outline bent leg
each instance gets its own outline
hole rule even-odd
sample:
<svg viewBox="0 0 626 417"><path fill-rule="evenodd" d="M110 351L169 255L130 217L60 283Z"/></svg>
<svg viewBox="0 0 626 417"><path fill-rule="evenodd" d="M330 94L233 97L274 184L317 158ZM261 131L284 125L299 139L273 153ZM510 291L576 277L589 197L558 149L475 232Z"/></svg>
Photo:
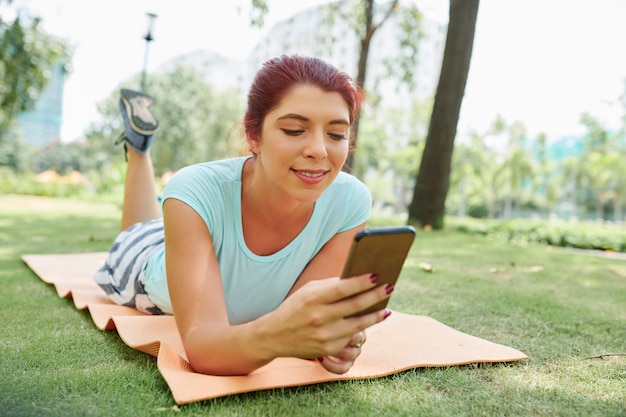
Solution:
<svg viewBox="0 0 626 417"><path fill-rule="evenodd" d="M149 151L155 133L158 127L158 121L151 112L150 107L154 101L152 97L144 93L122 88L119 103L124 122L125 131L117 142L124 144L127 163L121 225L121 229L125 230L134 224L162 217L161 208L157 198L154 182L154 170Z"/></svg>
<svg viewBox="0 0 626 417"><path fill-rule="evenodd" d="M161 207L158 201L154 184L154 171L151 158L149 153L140 154L131 149L128 149L128 161L125 181L124 198L122 211L121 230L124 230L135 223L142 222L162 217Z"/></svg>

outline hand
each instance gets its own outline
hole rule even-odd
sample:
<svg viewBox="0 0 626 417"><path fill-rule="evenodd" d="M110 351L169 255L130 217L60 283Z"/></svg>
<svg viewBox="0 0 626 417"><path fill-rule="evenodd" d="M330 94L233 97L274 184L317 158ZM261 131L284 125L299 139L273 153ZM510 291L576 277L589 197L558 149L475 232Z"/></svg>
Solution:
<svg viewBox="0 0 626 417"><path fill-rule="evenodd" d="M362 344L367 340L367 338L364 330L354 335L346 346L336 355L329 355L318 358L318 360L323 367L330 372L338 374L344 374L353 366L356 360L361 353Z"/></svg>
<svg viewBox="0 0 626 417"><path fill-rule="evenodd" d="M359 332L385 319L390 312L383 310L352 317L361 311L389 297L393 287L377 286L377 277L366 274L348 279L331 278L309 282L289 296L275 311L264 317L261 331L262 336L256 345L259 349L267 350L267 354L272 357L291 356L309 358L329 357L329 362L336 362L324 366L331 371L340 373L350 368L360 353L360 348L354 347L360 339Z"/></svg>

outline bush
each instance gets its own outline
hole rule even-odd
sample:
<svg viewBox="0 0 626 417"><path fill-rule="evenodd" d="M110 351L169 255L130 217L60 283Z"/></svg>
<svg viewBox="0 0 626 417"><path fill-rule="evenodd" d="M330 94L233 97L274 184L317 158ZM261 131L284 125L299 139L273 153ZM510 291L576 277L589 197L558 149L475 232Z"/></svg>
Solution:
<svg viewBox="0 0 626 417"><path fill-rule="evenodd" d="M85 186L81 184L74 184L67 182L56 182L44 183L37 181L35 176L30 173L19 173L3 166L0 170L0 192L16 194L23 194L39 196L62 198L74 197L84 192Z"/></svg>
<svg viewBox="0 0 626 417"><path fill-rule="evenodd" d="M470 234L479 234L505 240L514 244L522 245L530 242L564 247L621 252L626 252L626 229L618 225L587 221L575 222L518 219L510 221L447 217L446 222L447 227L456 230Z"/></svg>

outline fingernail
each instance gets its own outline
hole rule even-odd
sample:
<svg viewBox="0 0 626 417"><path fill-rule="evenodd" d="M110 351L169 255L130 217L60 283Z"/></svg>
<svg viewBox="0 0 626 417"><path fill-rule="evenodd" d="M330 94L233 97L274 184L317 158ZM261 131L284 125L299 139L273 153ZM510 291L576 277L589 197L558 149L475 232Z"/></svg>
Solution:
<svg viewBox="0 0 626 417"><path fill-rule="evenodd" d="M388 284L385 288L386 295L387 294L389 294L394 290L395 286L391 284Z"/></svg>
<svg viewBox="0 0 626 417"><path fill-rule="evenodd" d="M385 319L390 316L392 312L390 311L392 310L385 310L384 315L384 319Z"/></svg>
<svg viewBox="0 0 626 417"><path fill-rule="evenodd" d="M324 357L323 359L323 357L318 357L317 359L320 363L323 362Z"/></svg>
<svg viewBox="0 0 626 417"><path fill-rule="evenodd" d="M370 281L373 283L376 283L378 281L379 277L378 275L374 274L373 273L370 277Z"/></svg>

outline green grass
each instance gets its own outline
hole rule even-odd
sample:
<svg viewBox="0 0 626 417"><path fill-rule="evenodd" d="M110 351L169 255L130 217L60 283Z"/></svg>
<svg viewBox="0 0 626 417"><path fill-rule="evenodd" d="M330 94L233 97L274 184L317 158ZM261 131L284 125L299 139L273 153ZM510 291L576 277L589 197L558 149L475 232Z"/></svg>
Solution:
<svg viewBox="0 0 626 417"><path fill-rule="evenodd" d="M380 379L332 383L244 394L176 407L168 388L158 372L154 358L125 346L115 332L97 331L87 312L75 310L71 301L58 298L53 287L42 283L19 259L23 253L63 253L107 250L118 229L119 208L115 206L66 200L45 199L0 195L0 330L0 416L156 416L165 415L214 416L343 416L364 415L409 416L543 415L558 416L617 416L626 414L626 356L584 359L598 354L626 352L626 261L610 259L538 245L512 246L485 237L450 231L419 233L389 307L399 311L430 316L461 331L522 350L531 360L518 363L419 369ZM433 266L433 272L424 271L422 262Z"/></svg>

